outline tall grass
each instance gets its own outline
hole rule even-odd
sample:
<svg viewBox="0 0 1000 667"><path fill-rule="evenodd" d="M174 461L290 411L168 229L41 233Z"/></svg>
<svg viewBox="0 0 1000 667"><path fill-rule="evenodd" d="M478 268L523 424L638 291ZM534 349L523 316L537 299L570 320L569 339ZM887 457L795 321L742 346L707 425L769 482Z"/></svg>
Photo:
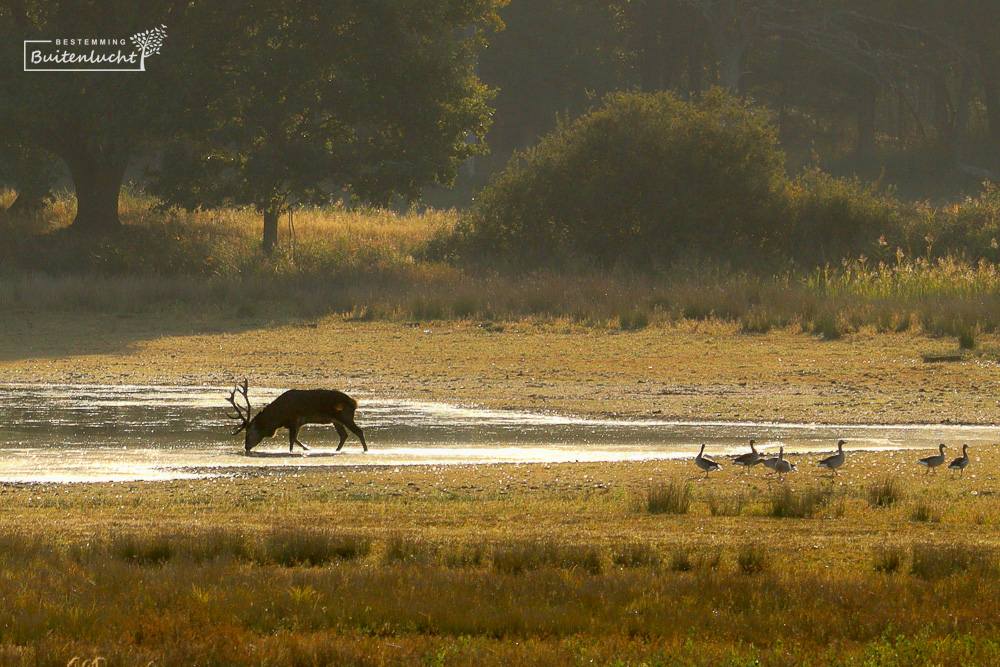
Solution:
<svg viewBox="0 0 1000 667"><path fill-rule="evenodd" d="M891 243L876 251L877 261L861 256L817 269L778 268L765 273L691 261L644 273L588 268L527 272L455 262L434 255L434 244L454 231L459 215L452 210L402 214L385 211L350 211L338 208L306 209L294 214L294 238L285 218L282 222L282 241L275 255L266 258L259 249L260 219L251 211L224 209L189 213L157 210L154 201L137 193L126 193L121 208L127 231L119 238L86 240L70 234L38 234L63 228L73 218L73 199L61 195L39 217L0 221L7 243L0 248L0 307L6 312L87 311L124 315L202 309L248 319L336 314L352 320L431 320L476 319L489 322L535 318L556 318L628 332L685 320L722 320L751 335L791 326L832 340L866 327L893 333L910 329L954 337L962 348L976 348L978 335L1000 331L1000 269L984 256L908 250ZM965 209L976 209L979 221L992 207L972 199L956 212L937 212L930 217L969 216Z"/></svg>

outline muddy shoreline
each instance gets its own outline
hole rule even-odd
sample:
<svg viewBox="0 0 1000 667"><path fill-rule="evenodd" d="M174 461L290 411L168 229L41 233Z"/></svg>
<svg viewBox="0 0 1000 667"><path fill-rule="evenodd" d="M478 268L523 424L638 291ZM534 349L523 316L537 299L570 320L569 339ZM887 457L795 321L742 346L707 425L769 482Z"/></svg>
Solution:
<svg viewBox="0 0 1000 667"><path fill-rule="evenodd" d="M832 342L791 330L748 336L723 323L686 323L631 332L580 328L562 321L512 323L499 332L472 322L422 323L347 322L336 316L308 323L261 325L252 322L164 321L151 317L110 318L91 315L21 314L0 323L8 345L0 356L0 382L223 386L245 376L255 385L283 388L324 386L378 398L428 400L480 407L592 417L686 421L791 422L826 424L1000 424L1000 365L991 353L967 354L949 363L927 363L926 357L954 350L954 340L907 334L857 333ZM982 350L1000 348L994 336L982 336Z"/></svg>

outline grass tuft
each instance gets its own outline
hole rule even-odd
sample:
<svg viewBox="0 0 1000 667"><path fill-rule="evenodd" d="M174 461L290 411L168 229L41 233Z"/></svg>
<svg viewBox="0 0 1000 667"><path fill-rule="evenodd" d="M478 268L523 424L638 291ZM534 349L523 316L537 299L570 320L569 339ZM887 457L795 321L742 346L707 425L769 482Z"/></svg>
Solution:
<svg viewBox="0 0 1000 667"><path fill-rule="evenodd" d="M874 508L890 508L902 499L903 495L902 487L896 478L891 475L886 475L877 481L867 489L867 500L869 505Z"/></svg>
<svg viewBox="0 0 1000 667"><path fill-rule="evenodd" d="M277 528L264 538L261 550L261 560L286 567L307 566L318 566L337 561L350 561L364 558L371 551L371 539L365 536L351 533L330 533L318 530Z"/></svg>
<svg viewBox="0 0 1000 667"><path fill-rule="evenodd" d="M973 572L979 575L993 577L997 576L997 563L993 548L964 544L947 544L919 543L913 545L910 573L924 579L938 579L965 572Z"/></svg>
<svg viewBox="0 0 1000 667"><path fill-rule="evenodd" d="M636 541L631 541L616 546L612 549L611 558L612 564L620 568L657 567L662 563L662 556L648 543Z"/></svg>
<svg viewBox="0 0 1000 667"><path fill-rule="evenodd" d="M905 553L903 549L897 546L892 546L885 544L881 544L873 549L873 568L876 572L886 574L892 574L900 570L905 557Z"/></svg>
<svg viewBox="0 0 1000 667"><path fill-rule="evenodd" d="M741 515L749 499L747 495L743 493L722 493L708 492L706 499L712 517L733 517Z"/></svg>
<svg viewBox="0 0 1000 667"><path fill-rule="evenodd" d="M812 518L819 509L827 504L832 494L830 490L819 488L810 488L800 492L793 491L790 487L783 485L771 492L770 505L770 515L777 518Z"/></svg>
<svg viewBox="0 0 1000 667"><path fill-rule="evenodd" d="M911 510L911 519L916 522L926 522L939 523L942 517L941 512L926 503L919 503Z"/></svg>
<svg viewBox="0 0 1000 667"><path fill-rule="evenodd" d="M165 563L175 556L175 547L172 541L167 536L158 534L144 535L128 533L130 534L115 534L110 541L110 550L113 555L123 561L140 565L159 565Z"/></svg>
<svg viewBox="0 0 1000 667"><path fill-rule="evenodd" d="M498 544L493 550L493 566L499 572L507 574L518 574L546 568L582 571L594 575L600 574L603 568L600 552L595 547L588 545L574 545L546 543L539 540L527 540Z"/></svg>
<svg viewBox="0 0 1000 667"><path fill-rule="evenodd" d="M651 484L646 488L645 505L646 511L651 514L686 514L689 510L692 498L692 492L689 484L676 481L665 483Z"/></svg>
<svg viewBox="0 0 1000 667"><path fill-rule="evenodd" d="M769 567L770 554L767 548L758 542L753 541L745 543L739 547L736 556L736 563L740 572L747 575L754 575L767 571Z"/></svg>

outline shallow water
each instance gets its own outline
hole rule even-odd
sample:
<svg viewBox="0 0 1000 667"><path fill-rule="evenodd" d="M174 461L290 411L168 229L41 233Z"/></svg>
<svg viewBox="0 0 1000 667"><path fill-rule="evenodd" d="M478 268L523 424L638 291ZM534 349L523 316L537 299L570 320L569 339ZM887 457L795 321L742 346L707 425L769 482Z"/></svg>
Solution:
<svg viewBox="0 0 1000 667"><path fill-rule="evenodd" d="M353 434L340 453L334 452L338 439L332 427L307 426L299 438L314 449L306 455L288 452L286 430L258 446L253 457L243 456L241 436L231 436L232 423L226 416L228 388L212 387L0 384L0 482L58 481L67 482L178 479L237 473L246 468L348 465L464 464L475 463L646 460L693 456L703 441L714 456L744 452L749 438L756 438L759 449L774 450L781 444L790 452L830 452L838 438L848 439L851 449L935 448L938 443L979 445L1000 442L1000 428L976 426L855 426L713 422L630 421L575 418L551 414L480 409L426 401L384 400L357 394L360 405L355 421L364 429L370 449L365 455ZM255 411L281 393L279 389L252 388L251 395Z"/></svg>

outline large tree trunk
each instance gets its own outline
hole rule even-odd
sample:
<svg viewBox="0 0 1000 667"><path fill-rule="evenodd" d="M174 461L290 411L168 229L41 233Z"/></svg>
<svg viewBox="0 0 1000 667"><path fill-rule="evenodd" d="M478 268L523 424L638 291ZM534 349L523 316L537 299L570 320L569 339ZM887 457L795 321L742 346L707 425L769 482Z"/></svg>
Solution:
<svg viewBox="0 0 1000 667"><path fill-rule="evenodd" d="M736 44L725 44L719 51L718 55L720 60L720 85L728 90L735 95L739 93L741 81L742 67L742 58L743 54L740 45Z"/></svg>
<svg viewBox="0 0 1000 667"><path fill-rule="evenodd" d="M275 208L264 210L264 218L263 241L262 247L265 254L269 255L272 254L277 244L278 234L279 210Z"/></svg>
<svg viewBox="0 0 1000 667"><path fill-rule="evenodd" d="M77 147L65 152L62 157L66 163L73 181L77 199L77 214L71 226L72 230L93 234L119 233L122 227L119 216L118 201L125 172L128 165L128 159L116 155L112 152Z"/></svg>

